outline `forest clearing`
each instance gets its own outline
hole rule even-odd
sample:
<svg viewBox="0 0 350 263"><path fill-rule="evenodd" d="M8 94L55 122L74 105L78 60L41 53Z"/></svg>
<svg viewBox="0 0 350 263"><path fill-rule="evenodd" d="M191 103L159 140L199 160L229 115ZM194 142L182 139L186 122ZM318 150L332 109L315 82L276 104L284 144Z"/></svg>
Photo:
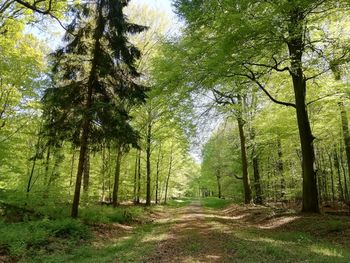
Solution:
<svg viewBox="0 0 350 263"><path fill-rule="evenodd" d="M43 0L0 0L0 262L296 262L350 262L350 136L348 115L350 104L350 0Z"/></svg>

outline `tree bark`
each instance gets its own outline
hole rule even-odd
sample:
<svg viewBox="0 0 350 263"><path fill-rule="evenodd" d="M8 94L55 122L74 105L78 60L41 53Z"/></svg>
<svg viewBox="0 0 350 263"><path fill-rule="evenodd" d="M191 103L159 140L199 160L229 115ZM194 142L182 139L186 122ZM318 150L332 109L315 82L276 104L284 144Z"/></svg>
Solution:
<svg viewBox="0 0 350 263"><path fill-rule="evenodd" d="M259 167L259 159L256 147L256 144L253 145L252 156L253 169L254 179L254 183L255 193L256 195L255 200L256 204L260 204L261 205L263 204L263 200L262 191L260 174Z"/></svg>
<svg viewBox="0 0 350 263"><path fill-rule="evenodd" d="M330 171L331 185L332 198L332 202L335 202L335 195L334 180L334 176L333 165L332 158L331 154L328 153L329 163L330 167Z"/></svg>
<svg viewBox="0 0 350 263"><path fill-rule="evenodd" d="M88 197L89 184L90 176L90 165L89 150L87 150L85 159L83 175L83 191L86 198Z"/></svg>
<svg viewBox="0 0 350 263"><path fill-rule="evenodd" d="M278 170L280 178L280 197L282 201L285 195L286 185L285 187L284 169L283 158L283 154L281 140L279 137L277 141L278 153L277 170Z"/></svg>
<svg viewBox="0 0 350 263"><path fill-rule="evenodd" d="M246 204L248 204L252 202L252 196L251 192L249 176L248 171L248 165L246 149L246 139L244 131L244 122L242 118L242 113L239 113L237 117L239 132L241 151L242 169L244 192L244 199Z"/></svg>
<svg viewBox="0 0 350 263"><path fill-rule="evenodd" d="M171 148L169 164L168 172L166 180L165 193L164 200L164 204L168 203L167 202L168 191L170 176L171 176L173 160L173 143L171 147Z"/></svg>
<svg viewBox="0 0 350 263"><path fill-rule="evenodd" d="M98 56L100 48L100 40L103 34L104 29L103 24L103 14L102 10L101 3L99 3L97 9L98 9L97 20L96 18L97 27L95 30L93 38L94 40L93 56L89 76L87 87L87 97L85 107L84 106L85 111L83 115L83 122L81 135L80 142L80 147L79 160L73 201L71 213L71 218L78 218L78 210L80 198L81 185L86 153L88 148L88 140L90 132L91 115L90 110L92 106L92 96L94 88L94 84L97 72L97 65L99 57Z"/></svg>
<svg viewBox="0 0 350 263"><path fill-rule="evenodd" d="M221 187L221 177L220 172L216 177L217 181L218 193L218 198L222 199L221 198L222 196Z"/></svg>
<svg viewBox="0 0 350 263"><path fill-rule="evenodd" d="M158 204L159 185L159 181L160 167L161 157L161 153L162 145L160 144L158 155L156 167L156 188L155 199L155 203Z"/></svg>
<svg viewBox="0 0 350 263"><path fill-rule="evenodd" d="M46 158L45 165L44 180L44 186L47 186L48 180L49 169L50 163L50 161L51 147L49 144L48 146Z"/></svg>
<svg viewBox="0 0 350 263"><path fill-rule="evenodd" d="M304 47L303 37L304 16L301 10L297 7L290 12L289 38L287 41L291 63L290 73L292 78L293 86L295 97L296 112L301 146L303 178L302 197L303 201L302 208L302 212L313 212L320 213L317 187L316 176L314 165L315 160L314 145L313 143L314 139L311 129L306 104L306 79L304 75L302 64L302 58Z"/></svg>
<svg viewBox="0 0 350 263"><path fill-rule="evenodd" d="M134 175L133 190L133 203L136 204L137 196L137 180L138 164L138 159L139 151L136 152L135 163Z"/></svg>
<svg viewBox="0 0 350 263"><path fill-rule="evenodd" d="M347 113L345 109L344 105L341 101L338 105L339 105L341 113L341 119L342 125L343 137L345 148L347 163L348 171L348 175L350 179L350 135L349 130Z"/></svg>
<svg viewBox="0 0 350 263"><path fill-rule="evenodd" d="M338 188L340 196L339 197L340 200L343 201L345 200L343 188L342 184L340 168L338 155L337 151L337 147L338 146L334 145L334 152L333 156L334 160L334 165L337 172L338 182Z"/></svg>
<svg viewBox="0 0 350 263"><path fill-rule="evenodd" d="M151 146L152 128L152 124L150 118L151 117L149 117L147 129L147 133L146 150L146 206L149 206L151 203Z"/></svg>
<svg viewBox="0 0 350 263"><path fill-rule="evenodd" d="M141 150L139 150L138 161L138 179L137 192L136 203L139 204L140 204L140 200L141 188Z"/></svg>
<svg viewBox="0 0 350 263"><path fill-rule="evenodd" d="M122 155L122 150L120 145L118 143L117 148L117 153L115 169L114 180L114 184L112 197L112 201L113 207L116 207L118 204L118 197L119 187L120 175L120 171Z"/></svg>

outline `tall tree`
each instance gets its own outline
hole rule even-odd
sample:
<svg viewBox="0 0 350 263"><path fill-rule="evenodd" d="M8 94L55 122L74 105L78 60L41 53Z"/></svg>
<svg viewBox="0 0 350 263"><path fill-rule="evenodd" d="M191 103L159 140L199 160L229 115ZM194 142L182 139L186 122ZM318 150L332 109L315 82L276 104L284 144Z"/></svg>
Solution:
<svg viewBox="0 0 350 263"><path fill-rule="evenodd" d="M183 38L173 50L180 51L187 56L185 68L183 63L173 71L180 72L190 88L209 87L222 83L223 79L232 78L238 79L245 78L255 83L270 100L278 104L294 108L296 112L302 158L303 190L303 212L319 212L319 208L315 168L314 137L311 130L308 108L309 103L306 96L308 80L314 81L322 75L328 73L333 64L337 65L347 53L346 49L338 48L344 45L338 41L329 41L337 38L333 31L327 31L320 22L326 16L330 16L331 12L339 10L340 5L333 1L292 0L278 1L255 1L249 0L213 1L198 1L176 0L175 5L178 12L187 21L187 28ZM279 75L289 81L293 95L292 99L286 95L286 101L281 100L271 91L270 78ZM177 60L181 56L174 56L173 62ZM316 37L320 35L324 36L320 39ZM295 101L289 103L288 99ZM191 76L193 81L188 81ZM202 66L198 67L199 62Z"/></svg>
<svg viewBox="0 0 350 263"><path fill-rule="evenodd" d="M66 130L65 135L80 147L79 160L71 216L77 218L82 178L88 145L92 143L97 143L103 139L126 138L125 134L131 134L126 143L136 144L135 140L136 136L129 123L129 117L122 101L126 100L132 103L142 102L145 98L144 87L135 82L139 75L134 65L136 60L140 55L138 49L128 42L127 34L141 32L146 28L129 22L123 12L129 1L113 0L97 0L99 1L85 3L74 10L75 17L65 38L68 44L54 53L55 88L47 90L44 102L55 115L55 119L52 126L57 130Z"/></svg>

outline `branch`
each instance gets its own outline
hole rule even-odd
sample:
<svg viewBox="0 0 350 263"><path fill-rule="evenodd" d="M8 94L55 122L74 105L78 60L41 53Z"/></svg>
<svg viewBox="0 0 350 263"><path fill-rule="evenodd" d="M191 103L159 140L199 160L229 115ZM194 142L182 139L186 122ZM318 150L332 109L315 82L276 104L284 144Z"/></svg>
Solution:
<svg viewBox="0 0 350 263"><path fill-rule="evenodd" d="M284 68L279 68L279 65L283 62L277 62L277 61L273 56L272 58L275 63L275 65L269 65L260 63L256 63L246 62L244 63L246 64L254 66L263 67L268 68L274 70L278 72L282 72L286 71L290 72L290 68L288 66L282 67Z"/></svg>
<svg viewBox="0 0 350 263"><path fill-rule="evenodd" d="M311 101L306 104L307 106L311 105L311 104L326 98L329 97L330 97L341 94L346 94L343 92L336 92L338 93L328 94L318 98Z"/></svg>
<svg viewBox="0 0 350 263"><path fill-rule="evenodd" d="M219 104L228 105L233 105L238 103L236 102L235 99L236 96L226 94L216 89L213 89L213 93L215 98L215 102ZM217 96L218 94L221 98L221 101ZM225 102L223 99L222 98L228 99Z"/></svg>
<svg viewBox="0 0 350 263"><path fill-rule="evenodd" d="M245 68L252 74L250 75L246 74L245 76L247 77L258 85L258 86L270 99L272 101L277 104L284 105L284 106L288 106L296 108L296 105L292 103L280 101L274 98L256 78L255 74L249 68L245 66Z"/></svg>
<svg viewBox="0 0 350 263"><path fill-rule="evenodd" d="M36 5L41 2L43 2L46 0L38 0L31 4L25 1L21 0L14 0L14 1L31 10L40 14L47 15L48 15L59 23L59 24L63 29L71 34L73 34L73 33L69 31L67 27L65 27L59 19L51 12L52 10L52 0L49 0L49 4L48 8L43 10L43 9L38 8Z"/></svg>
<svg viewBox="0 0 350 263"><path fill-rule="evenodd" d="M36 7L36 3L37 4L44 1L45 0L40 0L36 1L32 4L29 3L25 1L19 0L15 0L16 2L29 9L38 13L43 14L45 15L50 14L52 7L52 0L49 1L49 5L47 9L46 10L42 10L42 9Z"/></svg>
<svg viewBox="0 0 350 263"><path fill-rule="evenodd" d="M243 180L243 177L238 177L236 174L232 173L232 174L235 178L239 180Z"/></svg>

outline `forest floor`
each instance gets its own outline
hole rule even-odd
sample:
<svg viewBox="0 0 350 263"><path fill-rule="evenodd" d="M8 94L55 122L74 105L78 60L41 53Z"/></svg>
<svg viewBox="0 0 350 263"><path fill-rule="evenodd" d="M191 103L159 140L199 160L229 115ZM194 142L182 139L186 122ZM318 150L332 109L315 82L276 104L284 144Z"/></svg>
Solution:
<svg viewBox="0 0 350 263"><path fill-rule="evenodd" d="M161 262L285 262L350 262L350 221L348 216L314 215L301 215L292 211L276 209L260 206L243 206L231 204L226 200L210 198L199 200L175 200L168 206L154 206L147 214L148 222L127 225L114 223L100 223L89 225L93 235L90 239L67 245L56 240L50 240L35 250L30 249L21 257L0 257L0 262L82 262L86 263L148 262L152 263Z"/></svg>

